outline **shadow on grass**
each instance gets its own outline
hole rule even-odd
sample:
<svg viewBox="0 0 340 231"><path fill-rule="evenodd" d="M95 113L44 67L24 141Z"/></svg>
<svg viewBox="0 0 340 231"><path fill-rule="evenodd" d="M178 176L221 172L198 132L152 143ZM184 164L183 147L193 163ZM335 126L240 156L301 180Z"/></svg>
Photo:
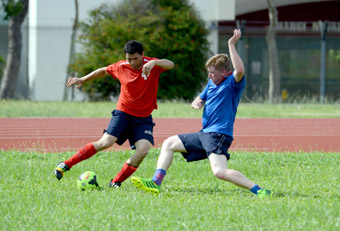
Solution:
<svg viewBox="0 0 340 231"><path fill-rule="evenodd" d="M322 199L328 198L333 199L340 199L340 194L330 194L325 196L325 195L307 194L296 192L274 192L273 198L274 197L278 197L295 198L305 198Z"/></svg>
<svg viewBox="0 0 340 231"><path fill-rule="evenodd" d="M161 193L176 194L180 194L201 195L214 195L219 196L217 195L231 197L243 195L249 195L253 194L249 192L248 191L241 188L237 189L225 189L210 187L183 187L179 188L173 187L165 187L167 188L162 188Z"/></svg>
<svg viewBox="0 0 340 231"><path fill-rule="evenodd" d="M161 193L165 193L174 194L179 193L197 195L195 194L216 195L220 195L229 197L240 196L247 196L252 195L250 196L254 195L247 190L241 188L233 189L223 189L210 187L204 187L196 188L190 187L176 188L168 187L162 189ZM324 195L308 194L297 192L278 192L274 191L272 198L304 198L323 199L327 198L334 199L340 199L340 194L331 194L327 196Z"/></svg>

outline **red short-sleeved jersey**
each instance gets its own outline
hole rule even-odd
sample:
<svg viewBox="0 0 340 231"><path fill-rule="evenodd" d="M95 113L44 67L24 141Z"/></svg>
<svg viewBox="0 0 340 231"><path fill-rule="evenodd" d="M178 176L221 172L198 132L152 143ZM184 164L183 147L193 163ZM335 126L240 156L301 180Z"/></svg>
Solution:
<svg viewBox="0 0 340 231"><path fill-rule="evenodd" d="M157 108L157 94L160 74L167 70L155 65L151 71L149 76L146 78L142 76L142 67L138 70L134 70L129 64L127 60L121 60L106 67L106 72L112 76L120 81L121 85L121 90L119 98L117 104L117 109L134 116L141 117L146 117L150 115L153 110ZM143 57L143 65L152 60L158 60L157 58Z"/></svg>

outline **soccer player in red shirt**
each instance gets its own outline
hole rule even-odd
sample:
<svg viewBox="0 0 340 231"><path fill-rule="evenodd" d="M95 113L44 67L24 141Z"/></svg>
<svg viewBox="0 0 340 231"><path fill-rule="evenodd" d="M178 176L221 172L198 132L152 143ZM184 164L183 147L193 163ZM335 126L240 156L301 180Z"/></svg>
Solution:
<svg viewBox="0 0 340 231"><path fill-rule="evenodd" d="M102 137L98 141L87 144L75 154L67 160L59 163L55 170L55 175L59 181L63 177L64 173L78 163L89 158L98 152L110 147L115 143L122 145L128 138L132 149L135 149L135 154L127 160L118 174L109 182L109 186L116 188L120 187L122 182L135 172L147 154L150 148L154 143L153 138L153 126L152 111L157 108L157 96L159 77L161 73L174 67L174 63L171 60L152 58L144 56L144 49L142 44L134 39L126 43L124 47L124 51L126 55L126 60L122 60L105 67L100 68L80 78L68 77L67 87L75 85L79 88L86 82L106 76L107 74L111 75L114 79L118 79L121 84L121 91L118 100L116 110L112 111L112 117L110 122Z"/></svg>

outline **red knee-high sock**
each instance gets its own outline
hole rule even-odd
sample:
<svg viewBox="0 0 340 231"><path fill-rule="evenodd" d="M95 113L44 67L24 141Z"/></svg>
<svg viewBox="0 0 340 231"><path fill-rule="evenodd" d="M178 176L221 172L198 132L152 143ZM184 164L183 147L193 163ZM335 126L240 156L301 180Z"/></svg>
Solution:
<svg viewBox="0 0 340 231"><path fill-rule="evenodd" d="M122 183L123 182L136 171L138 167L135 167L131 165L127 164L127 162L125 162L121 170L120 171L115 177L112 181L113 182L118 182Z"/></svg>
<svg viewBox="0 0 340 231"><path fill-rule="evenodd" d="M74 165L75 165L80 162L89 158L98 152L96 150L92 143L89 143L86 145L70 158L67 160L63 162L70 168Z"/></svg>

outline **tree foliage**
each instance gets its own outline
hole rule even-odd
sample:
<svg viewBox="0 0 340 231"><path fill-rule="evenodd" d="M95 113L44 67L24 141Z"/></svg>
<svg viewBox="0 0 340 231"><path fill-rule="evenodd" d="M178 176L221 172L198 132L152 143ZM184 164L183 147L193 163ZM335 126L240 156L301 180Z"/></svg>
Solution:
<svg viewBox="0 0 340 231"><path fill-rule="evenodd" d="M116 6L104 4L90 12L89 21L81 23L81 33L79 40L83 48L83 52L79 54L74 64L70 66L73 71L77 71L80 77L100 67L106 66L119 60L125 59L125 55L123 49L125 43L129 40L135 39L143 43L145 52L145 56L169 59L175 63L175 68L162 74L160 78L160 85L158 93L158 98L165 99L192 99L202 87L202 83L206 81L206 75L204 65L209 53L207 37L208 32L203 21L192 6L188 4L188 0L176 0L172 1L158 0L127 0ZM119 93L119 82L109 77L95 80L83 86L83 91L87 93L92 100L104 100Z"/></svg>
<svg viewBox="0 0 340 231"><path fill-rule="evenodd" d="M3 7L6 14L4 18L6 20L7 20L11 17L15 17L19 16L24 8L24 6L22 2L14 0L1 0L2 4L2 8Z"/></svg>

